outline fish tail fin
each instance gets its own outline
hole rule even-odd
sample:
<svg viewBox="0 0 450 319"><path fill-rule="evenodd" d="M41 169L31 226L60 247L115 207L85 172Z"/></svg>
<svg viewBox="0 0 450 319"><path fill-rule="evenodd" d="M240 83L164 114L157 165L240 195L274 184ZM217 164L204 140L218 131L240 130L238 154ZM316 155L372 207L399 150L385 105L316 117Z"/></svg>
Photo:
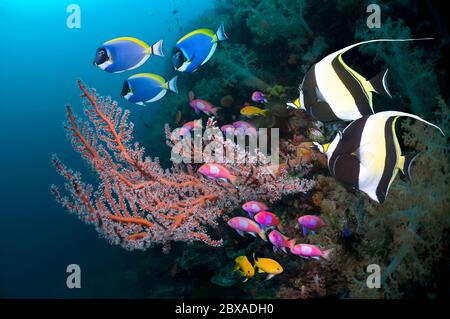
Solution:
<svg viewBox="0 0 450 319"><path fill-rule="evenodd" d="M294 239L290 240L288 242L288 248L291 249L295 246L296 242L296 240Z"/></svg>
<svg viewBox="0 0 450 319"><path fill-rule="evenodd" d="M253 264L254 262L253 267L255 270L257 268L257 264L255 254L255 253L254 251L252 256L253 258Z"/></svg>
<svg viewBox="0 0 450 319"><path fill-rule="evenodd" d="M385 70L380 72L370 80L369 81L374 91L380 95L392 98L392 97L387 87L386 78L387 72L388 74L388 69Z"/></svg>
<svg viewBox="0 0 450 319"><path fill-rule="evenodd" d="M323 251L323 255L322 257L326 260L330 260L330 255L333 250L332 248L330 249L326 249L328 250Z"/></svg>
<svg viewBox="0 0 450 319"><path fill-rule="evenodd" d="M173 77L168 83L167 81L167 86L168 90L169 90L177 94L178 94L177 83L178 76Z"/></svg>
<svg viewBox="0 0 450 319"><path fill-rule="evenodd" d="M217 116L217 112L221 109L218 107L214 107L211 109L211 113L215 116Z"/></svg>
<svg viewBox="0 0 450 319"><path fill-rule="evenodd" d="M283 228L280 222L277 226L277 229L282 232L283 230Z"/></svg>
<svg viewBox="0 0 450 319"><path fill-rule="evenodd" d="M164 56L163 49L163 40L160 40L151 46L151 50L149 50L148 54L152 54L154 55L163 57Z"/></svg>
<svg viewBox="0 0 450 319"><path fill-rule="evenodd" d="M265 109L261 111L261 115L263 116L267 115L265 114L270 110L267 109Z"/></svg>
<svg viewBox="0 0 450 319"><path fill-rule="evenodd" d="M409 183L410 181L411 183L411 168L413 163L416 159L420 153L418 152L417 152L410 155L400 157L399 165L400 167L399 168Z"/></svg>
<svg viewBox="0 0 450 319"><path fill-rule="evenodd" d="M258 234L262 240L265 240L263 241L267 242L267 237L265 231L263 229L260 229L259 233L258 231Z"/></svg>
<svg viewBox="0 0 450 319"><path fill-rule="evenodd" d="M221 42L229 39L227 35L225 33L224 26L223 22L222 22L219 27L215 35L214 34L213 42Z"/></svg>

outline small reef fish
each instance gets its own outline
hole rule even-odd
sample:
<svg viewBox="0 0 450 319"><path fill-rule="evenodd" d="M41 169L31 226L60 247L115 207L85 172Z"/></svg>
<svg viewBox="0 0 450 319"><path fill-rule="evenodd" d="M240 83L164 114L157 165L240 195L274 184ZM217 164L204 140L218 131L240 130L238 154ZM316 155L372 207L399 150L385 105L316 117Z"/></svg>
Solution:
<svg viewBox="0 0 450 319"><path fill-rule="evenodd" d="M164 97L168 90L178 94L176 83L177 83L177 75L168 82L165 81L165 79L158 75L149 73L140 73L142 74L137 74L130 77L124 82L121 94L125 99L135 104L144 105L144 103L149 103L154 102Z"/></svg>
<svg viewBox="0 0 450 319"><path fill-rule="evenodd" d="M232 175L224 166L218 164L206 163L201 166L198 170L198 172L207 177L215 179L219 179L230 182L234 185L236 185L237 181L237 176Z"/></svg>
<svg viewBox="0 0 450 319"><path fill-rule="evenodd" d="M244 237L244 232L251 234L252 236L256 237L257 233L263 241L267 241L267 238L265 233L256 222L249 219L248 218L239 216L240 217L235 217L231 218L228 222L228 224L231 228L235 229L238 234Z"/></svg>
<svg viewBox="0 0 450 319"><path fill-rule="evenodd" d="M283 267L276 261L272 259L268 258L255 258L255 254L253 254L254 263L254 267L258 269L258 273L267 273L268 275L265 280L269 280L275 276L282 273L283 271Z"/></svg>
<svg viewBox="0 0 450 319"><path fill-rule="evenodd" d="M252 101L258 103L267 103L267 99L265 97L264 93L260 91L254 91L251 96Z"/></svg>
<svg viewBox="0 0 450 319"><path fill-rule="evenodd" d="M162 49L163 39L150 46L141 40L131 37L121 37L105 42L102 46L97 49L93 64L106 72L117 73L137 68L146 62L146 61L151 55L164 56Z"/></svg>
<svg viewBox="0 0 450 319"><path fill-rule="evenodd" d="M216 32L208 29L199 29L191 32L183 37L177 42L172 55L172 62L174 69L180 72L194 72L202 65L206 63L212 56L217 48L217 44L228 39L224 29L223 22Z"/></svg>
<svg viewBox="0 0 450 319"><path fill-rule="evenodd" d="M403 155L396 135L395 126L398 117L409 117L423 122L438 129L443 134L442 130L437 126L414 115L402 112L392 111L385 111L361 118L353 122L345 128L343 132L339 132L331 143L322 145L315 143L319 150L327 156L330 173L348 189L357 189L367 194L370 198L379 203L383 203L386 199L390 187L399 170L410 181L411 165L416 157Z"/></svg>
<svg viewBox="0 0 450 319"><path fill-rule="evenodd" d="M360 42L349 46L330 54L314 65L307 72L300 86L300 97L294 102L288 103L289 107L302 109L309 113L312 117L320 121L335 121L340 120L349 121L357 119L374 113L372 97L372 93L374 92L384 96L391 97L386 84L386 77L388 70L381 72L370 80L367 80L361 75L347 65L342 59L342 55L349 50L360 45L375 42L394 42L420 40L429 40L429 38L421 39L378 39Z"/></svg>
<svg viewBox="0 0 450 319"><path fill-rule="evenodd" d="M234 271L238 272L245 278L243 282L245 282L250 278L252 278L255 274L255 270L253 266L245 255L241 256L238 256L235 260L235 264Z"/></svg>
<svg viewBox="0 0 450 319"><path fill-rule="evenodd" d="M236 135L241 135L246 134L250 136L257 136L257 134L258 134L256 129L252 124L245 121L237 121L232 124L235 128L236 129L235 132Z"/></svg>
<svg viewBox="0 0 450 319"><path fill-rule="evenodd" d="M270 228L275 227L280 227L280 222L278 218L274 213L266 211L262 211L257 213L254 217L255 221L257 221L262 229Z"/></svg>
<svg viewBox="0 0 450 319"><path fill-rule="evenodd" d="M194 110L197 115L201 112L202 112L208 115L212 115L217 116L217 112L220 108L215 107L210 103L204 100L200 99L195 99L194 93L191 90L189 93L190 105Z"/></svg>
<svg viewBox="0 0 450 319"><path fill-rule="evenodd" d="M184 123L180 129L180 135L187 135L191 133L195 128L201 128L202 126L201 120L194 120L192 121L191 121Z"/></svg>
<svg viewBox="0 0 450 319"><path fill-rule="evenodd" d="M261 116L265 116L268 111L269 110L258 108L259 107L249 105L244 107L240 110L240 114L246 116L246 117Z"/></svg>
<svg viewBox="0 0 450 319"><path fill-rule="evenodd" d="M319 260L321 258L326 259L324 260L329 260L329 256L333 249L330 249L322 251L321 249L314 245L306 244L297 244L290 249L291 253L299 256L303 258L307 259L311 258Z"/></svg>
<svg viewBox="0 0 450 319"><path fill-rule="evenodd" d="M255 216L253 215L262 211L267 211L268 209L268 208L264 203L256 201L250 201L243 204L242 207L249 215L252 218Z"/></svg>
<svg viewBox="0 0 450 319"><path fill-rule="evenodd" d="M283 235L278 231L276 230L272 230L268 235L269 239L273 246L273 251L276 252L277 250L281 250L285 253L288 253L287 252L286 248L291 249L295 244L295 239L289 240L290 239Z"/></svg>
<svg viewBox="0 0 450 319"><path fill-rule="evenodd" d="M327 225L325 223L320 217L313 215L305 215L298 218L298 223L299 225L302 229L303 235L306 236L308 232L308 230L314 235L316 230L317 230Z"/></svg>
<svg viewBox="0 0 450 319"><path fill-rule="evenodd" d="M222 134L234 136L235 132L235 129L233 125L224 125L221 127L221 131L224 133Z"/></svg>

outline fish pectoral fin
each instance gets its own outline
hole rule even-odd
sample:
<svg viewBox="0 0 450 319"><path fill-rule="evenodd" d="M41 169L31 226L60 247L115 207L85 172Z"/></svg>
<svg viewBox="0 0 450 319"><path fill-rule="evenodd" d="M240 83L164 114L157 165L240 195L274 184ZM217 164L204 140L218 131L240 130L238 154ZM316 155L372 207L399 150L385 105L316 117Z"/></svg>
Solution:
<svg viewBox="0 0 450 319"><path fill-rule="evenodd" d="M236 229L236 231L240 236L245 237L245 235L243 231L239 230Z"/></svg>
<svg viewBox="0 0 450 319"><path fill-rule="evenodd" d="M269 274L266 279L267 280L268 280L272 279L275 275L276 274Z"/></svg>
<svg viewBox="0 0 450 319"><path fill-rule="evenodd" d="M243 281L243 283L247 282L249 278L247 276Z"/></svg>
<svg viewBox="0 0 450 319"><path fill-rule="evenodd" d="M260 268L258 268L258 273L265 273L265 271L264 271Z"/></svg>
<svg viewBox="0 0 450 319"><path fill-rule="evenodd" d="M248 233L254 237L258 237L256 235L256 233L250 232Z"/></svg>
<svg viewBox="0 0 450 319"><path fill-rule="evenodd" d="M316 256L315 257L311 257L316 260L320 260L320 257Z"/></svg>

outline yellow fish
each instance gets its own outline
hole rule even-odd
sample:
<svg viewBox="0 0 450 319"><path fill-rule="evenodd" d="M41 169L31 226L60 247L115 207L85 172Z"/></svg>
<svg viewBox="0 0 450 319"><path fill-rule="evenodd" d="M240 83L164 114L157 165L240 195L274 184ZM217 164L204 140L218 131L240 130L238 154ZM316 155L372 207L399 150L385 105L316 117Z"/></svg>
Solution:
<svg viewBox="0 0 450 319"><path fill-rule="evenodd" d="M253 254L254 263L256 264L253 266L258 268L258 273L267 273L268 275L266 279L267 280L269 280L275 276L283 272L283 267L276 261L272 259L268 258L255 258L255 254Z"/></svg>
<svg viewBox="0 0 450 319"><path fill-rule="evenodd" d="M268 110L263 109L253 106L245 106L240 110L240 114L241 114L247 117L258 116L265 116L268 111Z"/></svg>
<svg viewBox="0 0 450 319"><path fill-rule="evenodd" d="M245 255L241 256L238 256L235 260L236 265L235 263L234 271L238 271L242 276L246 277L244 281L245 282L250 278L254 276L255 272L254 268L248 259Z"/></svg>

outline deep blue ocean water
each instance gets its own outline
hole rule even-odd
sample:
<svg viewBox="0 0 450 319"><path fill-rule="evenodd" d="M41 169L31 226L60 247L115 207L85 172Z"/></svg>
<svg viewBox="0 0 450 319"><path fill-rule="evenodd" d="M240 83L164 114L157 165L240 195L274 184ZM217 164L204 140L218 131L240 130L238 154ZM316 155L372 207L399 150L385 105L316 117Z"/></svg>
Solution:
<svg viewBox="0 0 450 319"><path fill-rule="evenodd" d="M185 27L213 5L211 0L159 0L126 2L117 0L99 1L77 0L73 1L55 0L28 1L22 0L2 0L0 4L0 36L2 43L0 53L0 112L2 140L0 162L1 177L0 242L0 297L38 298L59 297L144 297L132 293L134 282L129 277L138 259L152 254L161 255L160 247L144 252L128 252L117 246L111 246L97 234L93 227L83 224L52 199L49 186L53 183L61 185L62 180L55 171L50 161L51 155L56 152L68 166L81 171L86 181L95 180L95 176L72 149L61 124L65 119L65 104L70 101L76 113L81 114L81 105L75 80L80 78L88 85L95 86L99 93L110 95L125 107L132 110L131 120L136 122L143 113L147 118L158 109L158 103L144 109L126 102L119 97L122 82L129 74L110 74L93 67L92 62L97 47L107 40L121 36L134 36L150 44L163 38L166 58L152 57L140 68L140 72L163 72L171 60L167 58L173 45L179 36L178 27ZM80 264L82 271L82 289L67 289L66 284L66 266L72 263ZM66 7L73 2L81 7L81 29L69 29L66 25ZM142 137L137 126L135 136L137 141ZM152 277L153 270L149 269L148 276ZM168 78L173 74L161 74ZM180 11L173 15L173 10Z"/></svg>

